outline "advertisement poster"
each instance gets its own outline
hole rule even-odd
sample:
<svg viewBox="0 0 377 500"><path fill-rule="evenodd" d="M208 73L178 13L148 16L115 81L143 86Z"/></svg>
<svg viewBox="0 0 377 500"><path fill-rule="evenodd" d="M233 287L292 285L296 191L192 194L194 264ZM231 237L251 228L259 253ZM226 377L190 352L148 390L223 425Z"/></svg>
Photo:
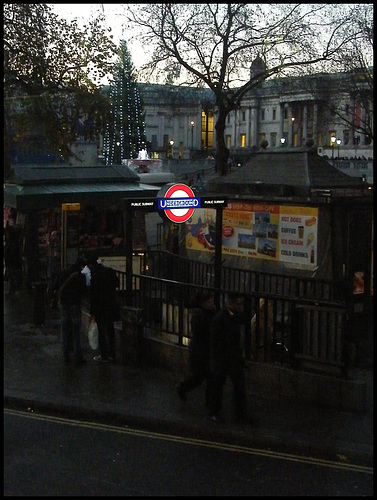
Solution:
<svg viewBox="0 0 377 500"><path fill-rule="evenodd" d="M317 261L317 235L318 209L311 207L285 206L257 203L230 202L223 212L222 241L222 254L250 257L283 262L287 262L314 267ZM192 250L211 251L215 250L215 222L216 212L212 209L196 209L192 217L186 224L186 246Z"/></svg>
<svg viewBox="0 0 377 500"><path fill-rule="evenodd" d="M280 213L279 236L279 250L281 262L289 262L315 266L317 263L317 232L318 210L317 208L304 207L282 206Z"/></svg>

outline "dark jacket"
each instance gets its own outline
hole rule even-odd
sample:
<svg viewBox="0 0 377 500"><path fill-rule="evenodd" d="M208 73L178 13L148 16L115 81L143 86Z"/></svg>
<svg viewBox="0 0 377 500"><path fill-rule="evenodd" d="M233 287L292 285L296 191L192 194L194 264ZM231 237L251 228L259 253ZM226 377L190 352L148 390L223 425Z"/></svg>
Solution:
<svg viewBox="0 0 377 500"><path fill-rule="evenodd" d="M119 316L119 305L116 294L116 290L119 285L119 279L114 269L96 263L91 270L91 279L90 294L91 298L90 313L93 316L97 319L106 319L114 322Z"/></svg>
<svg viewBox="0 0 377 500"><path fill-rule="evenodd" d="M85 277L81 272L81 267L75 264L69 268L62 271L59 282L59 292L58 290L59 300L60 304L67 306L77 305L81 306L82 299L87 292L87 289Z"/></svg>
<svg viewBox="0 0 377 500"><path fill-rule="evenodd" d="M210 328L212 319L217 311L215 310L209 310L200 308L196 308L193 312L191 320L191 327L192 337L190 341L189 348L192 364L200 366L208 366L209 370L210 342Z"/></svg>
<svg viewBox="0 0 377 500"><path fill-rule="evenodd" d="M211 355L210 353L211 372L216 375L225 375L237 368L244 365L243 353L241 343L240 321L236 315L231 315L228 309L222 309L214 316L211 326L210 343Z"/></svg>
<svg viewBox="0 0 377 500"><path fill-rule="evenodd" d="M22 255L21 257L22 249L21 242L18 235L18 231L12 226L7 228L6 232L6 236L4 250L4 263L6 267L11 268L17 268L21 269L22 263Z"/></svg>

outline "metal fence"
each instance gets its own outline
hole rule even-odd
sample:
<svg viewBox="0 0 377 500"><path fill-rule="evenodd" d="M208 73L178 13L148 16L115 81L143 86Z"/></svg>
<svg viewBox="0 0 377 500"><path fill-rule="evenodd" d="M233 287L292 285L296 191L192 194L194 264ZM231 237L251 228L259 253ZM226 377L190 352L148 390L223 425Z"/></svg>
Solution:
<svg viewBox="0 0 377 500"><path fill-rule="evenodd" d="M291 276L275 273L270 273L223 266L221 268L221 286L229 290L236 290L243 293L265 293L282 295L320 300L342 300L345 292L344 284L329 280ZM215 268L213 263L205 263L188 259L166 251L152 250L144 253L144 273L154 277L165 278L186 283L214 287Z"/></svg>
<svg viewBox="0 0 377 500"><path fill-rule="evenodd" d="M324 282L315 283L310 280L283 280L277 275L265 276L261 275L257 277L258 286L250 290L236 288L232 279L219 290L209 286L142 274L133 276L132 292L125 288L125 273L118 272L121 281L120 300L121 306L127 305L141 309L144 335L181 346L187 346L191 335L191 327L190 323L193 299L199 291L213 290L220 308L224 305L227 291L240 291L244 298L243 330L245 359L261 362L276 362L285 364L298 369L307 369L340 376L347 376L344 339L346 308L340 301L309 299L305 297L310 289L326 295L332 292L331 284ZM170 268L171 274L175 273L174 268ZM177 269L178 274L184 272ZM302 294L295 295L294 291Z"/></svg>

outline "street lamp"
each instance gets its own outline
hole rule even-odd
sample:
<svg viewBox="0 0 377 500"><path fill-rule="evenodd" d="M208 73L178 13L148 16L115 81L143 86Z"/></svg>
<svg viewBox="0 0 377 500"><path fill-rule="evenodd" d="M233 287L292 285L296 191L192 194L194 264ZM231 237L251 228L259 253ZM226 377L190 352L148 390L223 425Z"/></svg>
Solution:
<svg viewBox="0 0 377 500"><path fill-rule="evenodd" d="M280 140L282 148L284 145L286 140L285 137L282 137Z"/></svg>
<svg viewBox="0 0 377 500"><path fill-rule="evenodd" d="M334 161L334 146L336 139L336 137L335 136L331 136L330 141L331 141L332 151L332 161Z"/></svg>
<svg viewBox="0 0 377 500"><path fill-rule="evenodd" d="M191 150L193 150L193 139L194 129L195 123L192 119L191 124Z"/></svg>
<svg viewBox="0 0 377 500"><path fill-rule="evenodd" d="M336 141L338 148L338 159L339 161L340 151L340 147L341 141L342 140L338 139Z"/></svg>
<svg viewBox="0 0 377 500"><path fill-rule="evenodd" d="M173 149L174 141L172 140L170 140L171 152L171 158L173 158Z"/></svg>
<svg viewBox="0 0 377 500"><path fill-rule="evenodd" d="M292 126L292 147L294 147L294 125L295 117L293 117L291 118Z"/></svg>

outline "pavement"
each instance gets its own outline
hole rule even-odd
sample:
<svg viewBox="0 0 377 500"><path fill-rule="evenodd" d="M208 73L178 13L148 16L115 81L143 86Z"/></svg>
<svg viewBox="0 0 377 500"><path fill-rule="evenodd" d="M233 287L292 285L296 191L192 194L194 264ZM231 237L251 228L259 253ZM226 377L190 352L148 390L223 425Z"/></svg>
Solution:
<svg viewBox="0 0 377 500"><path fill-rule="evenodd" d="M171 372L142 364L138 367L117 363L99 363L92 360L96 352L91 350L85 332L82 333L82 344L87 362L81 367L63 363L58 313L46 309L44 326L34 326L34 293L25 289L18 292L14 298L4 295L4 407L51 414L69 418L81 418L161 433L285 453L303 455L318 458L373 467L373 360L350 370L350 377L367 381L368 393L367 410L360 412L350 412L295 403L281 402L266 398L258 391L251 391L250 413L255 421L253 425L236 423L233 418L232 387L230 383L226 384L224 392L224 407L221 422L213 422L208 418L204 404L204 385L188 394L188 401L182 402L177 395L174 386L188 374Z"/></svg>

